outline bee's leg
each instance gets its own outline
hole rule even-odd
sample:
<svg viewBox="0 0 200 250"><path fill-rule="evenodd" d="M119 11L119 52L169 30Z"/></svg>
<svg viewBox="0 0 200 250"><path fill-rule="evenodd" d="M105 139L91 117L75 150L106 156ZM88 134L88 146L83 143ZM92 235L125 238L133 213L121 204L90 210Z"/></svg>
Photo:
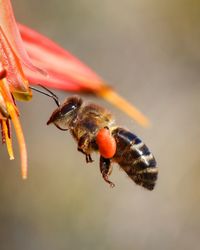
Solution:
<svg viewBox="0 0 200 250"><path fill-rule="evenodd" d="M78 151L82 152L86 157L86 161L87 163L92 162L93 162L93 161L90 154L87 153L89 147L90 139L88 135L89 134L85 134L82 136L81 137L78 142Z"/></svg>
<svg viewBox="0 0 200 250"><path fill-rule="evenodd" d="M93 159L92 159L90 154L87 155L88 159L88 162L93 162Z"/></svg>
<svg viewBox="0 0 200 250"><path fill-rule="evenodd" d="M115 185L114 183L109 180L109 175L111 174L112 170L111 160L109 159L103 158L105 157L100 156L100 170L103 178L106 182L110 184L110 187L114 187Z"/></svg>
<svg viewBox="0 0 200 250"><path fill-rule="evenodd" d="M84 153L86 152L82 151L84 150L78 147L78 151L84 154L86 158L86 163L93 162L93 161L90 154Z"/></svg>

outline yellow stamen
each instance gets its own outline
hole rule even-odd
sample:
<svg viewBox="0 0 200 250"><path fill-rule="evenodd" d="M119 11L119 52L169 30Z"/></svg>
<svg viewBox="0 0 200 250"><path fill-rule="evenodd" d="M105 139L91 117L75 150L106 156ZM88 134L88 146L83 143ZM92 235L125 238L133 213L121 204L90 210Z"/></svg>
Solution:
<svg viewBox="0 0 200 250"><path fill-rule="evenodd" d="M25 179L27 178L27 153L24 136L23 133L20 122L18 116L16 112L16 110L12 103L8 102L7 103L7 109L9 113L15 129L19 145L20 149L21 162L21 166L22 178Z"/></svg>
<svg viewBox="0 0 200 250"><path fill-rule="evenodd" d="M144 115L135 107L118 94L112 89L108 87L105 86L101 91L97 92L97 94L114 105L120 109L136 121L141 125L145 127L149 127L150 126L150 122L148 118Z"/></svg>
<svg viewBox="0 0 200 250"><path fill-rule="evenodd" d="M15 159L14 158L14 154L13 152L12 141L11 139L8 135L8 128L6 122L6 120L2 120L2 126L3 132L5 136L6 143L7 149L10 159L11 160Z"/></svg>

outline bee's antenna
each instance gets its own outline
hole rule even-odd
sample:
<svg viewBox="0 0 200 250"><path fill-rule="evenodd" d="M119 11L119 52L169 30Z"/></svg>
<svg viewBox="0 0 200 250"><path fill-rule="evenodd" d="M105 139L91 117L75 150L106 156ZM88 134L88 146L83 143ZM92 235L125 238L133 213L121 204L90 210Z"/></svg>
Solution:
<svg viewBox="0 0 200 250"><path fill-rule="evenodd" d="M37 84L48 92L51 94L49 94L47 93L34 87L31 87L29 88L35 91L45 95L49 97L53 98L53 99L58 107L60 106L60 104L58 96L56 95L51 91L47 88L39 84Z"/></svg>

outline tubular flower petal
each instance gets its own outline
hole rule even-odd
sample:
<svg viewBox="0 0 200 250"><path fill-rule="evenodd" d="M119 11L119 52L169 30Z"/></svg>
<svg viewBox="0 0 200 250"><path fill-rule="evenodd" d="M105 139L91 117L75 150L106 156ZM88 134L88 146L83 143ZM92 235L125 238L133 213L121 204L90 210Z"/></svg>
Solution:
<svg viewBox="0 0 200 250"><path fill-rule="evenodd" d="M24 73L24 67L26 67L33 71L46 76L47 72L35 66L30 59L27 53L20 35L14 16L11 5L10 0L0 0L0 123L2 138L2 142L7 144L7 149L10 159L14 159L13 149L12 149L11 126L11 121L13 124L16 132L19 145L20 149L21 161L22 177L25 179L27 176L27 154L25 142L22 130L19 119L19 112L17 108L15 103L15 99L25 101L32 99L32 93L29 87L29 83L27 78Z"/></svg>
<svg viewBox="0 0 200 250"><path fill-rule="evenodd" d="M7 103L7 108L10 115L15 128L16 133L18 141L20 147L21 163L22 178L25 179L27 178L27 154L25 140L23 134L23 133L19 119L17 114L15 110L15 108L11 103Z"/></svg>
<svg viewBox="0 0 200 250"><path fill-rule="evenodd" d="M7 38L9 41L16 55L21 61L25 65L34 71L37 71L43 74L47 74L43 70L35 66L30 59L25 49L16 23L10 0L0 0L0 25L6 34Z"/></svg>
<svg viewBox="0 0 200 250"><path fill-rule="evenodd" d="M0 111L1 113L0 122L2 130L2 140L3 144L5 142L7 146L8 153L10 157L10 159L14 159L14 156L12 147L12 143L10 125L10 121L12 121L16 132L20 148L21 162L22 173L22 177L24 180L27 176L27 154L25 142L24 138L19 119L19 112L14 102L14 100L8 84L6 78L0 80L0 86L1 100L3 100ZM1 110L4 110L3 113Z"/></svg>
<svg viewBox="0 0 200 250"><path fill-rule="evenodd" d="M31 93L29 87L28 80L26 79L22 69L22 67L18 59L8 41L1 27L0 28L0 52L2 68L6 69L6 74L7 82L10 88L10 89L14 96L24 100L31 98Z"/></svg>
<svg viewBox="0 0 200 250"><path fill-rule="evenodd" d="M19 29L26 48L29 54L32 61L44 68L48 71L48 78L31 71L26 70L27 76L31 83L38 83L38 81L46 86L64 90L96 92L102 88L103 83L101 79L86 66L82 63L75 57L49 39L35 31L21 24L18 24Z"/></svg>
<svg viewBox="0 0 200 250"><path fill-rule="evenodd" d="M5 119L9 118L9 116L6 106L6 104L2 95L0 91L0 120L7 120Z"/></svg>
<svg viewBox="0 0 200 250"><path fill-rule="evenodd" d="M7 146L7 150L10 157L10 160L13 160L14 158L14 156L12 144L12 140L9 132L10 132L9 120L5 121L7 120L4 120L0 121L2 122L2 131L4 134L3 133L3 138L5 138L5 142Z"/></svg>
<svg viewBox="0 0 200 250"><path fill-rule="evenodd" d="M31 90L30 92L28 81L25 76L22 67L21 62L15 53L8 40L3 30L3 26L0 26L0 121L2 132L2 142L6 143L8 152L10 159L14 159L14 154L13 154L11 134L10 121L12 121L16 131L19 144L20 148L21 159L22 171L22 177L26 179L27 173L27 155L26 148L23 135L18 117L19 116L19 112L15 104L14 98L21 100L27 100L31 99L32 95Z"/></svg>
<svg viewBox="0 0 200 250"><path fill-rule="evenodd" d="M127 114L135 120L142 126L148 126L149 122L148 118L143 115L139 110L123 98L118 94L110 87L96 74L90 69L81 62L75 57L55 43L37 32L23 25L18 24L19 29L26 48L30 57L36 65L40 65L43 69L44 68L48 71L49 77L45 77L28 69L26 70L26 74L30 82L34 84L38 84L39 83L45 86L58 89L70 91L85 91L99 96L105 99Z"/></svg>

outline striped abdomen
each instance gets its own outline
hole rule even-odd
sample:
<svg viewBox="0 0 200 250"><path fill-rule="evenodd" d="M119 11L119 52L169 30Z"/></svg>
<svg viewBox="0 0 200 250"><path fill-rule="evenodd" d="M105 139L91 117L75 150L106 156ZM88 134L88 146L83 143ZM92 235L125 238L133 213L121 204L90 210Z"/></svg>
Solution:
<svg viewBox="0 0 200 250"><path fill-rule="evenodd" d="M150 152L146 145L134 134L122 128L116 128L112 133L117 143L117 150L113 160L116 161L127 174L135 183L144 187L150 190L153 190L156 180L157 180L158 170L154 156Z"/></svg>

